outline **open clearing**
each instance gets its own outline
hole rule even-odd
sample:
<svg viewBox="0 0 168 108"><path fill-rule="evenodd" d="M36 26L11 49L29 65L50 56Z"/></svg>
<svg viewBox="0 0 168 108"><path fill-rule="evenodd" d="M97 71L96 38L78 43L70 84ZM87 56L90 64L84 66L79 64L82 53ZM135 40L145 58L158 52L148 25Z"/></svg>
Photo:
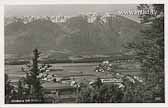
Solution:
<svg viewBox="0 0 168 108"><path fill-rule="evenodd" d="M85 75L86 75L85 77L89 79L95 77L104 77L102 76L106 77L107 75L107 74L99 72L96 72L94 71L95 67L99 64L97 63L65 63L61 64L52 64L52 67L56 69L58 68L62 68L64 70L62 71L53 71L49 72L52 73L63 76L74 75L80 72ZM19 80L20 78L25 76L25 73L21 71L21 68L26 66L25 65L5 65L5 73L7 73L9 77L10 80L15 81ZM139 74L139 72L137 68L136 69L137 65L136 67L137 64L130 64L126 63L128 64L119 64L120 68L114 70L117 72L121 72L123 74L127 74L134 75Z"/></svg>

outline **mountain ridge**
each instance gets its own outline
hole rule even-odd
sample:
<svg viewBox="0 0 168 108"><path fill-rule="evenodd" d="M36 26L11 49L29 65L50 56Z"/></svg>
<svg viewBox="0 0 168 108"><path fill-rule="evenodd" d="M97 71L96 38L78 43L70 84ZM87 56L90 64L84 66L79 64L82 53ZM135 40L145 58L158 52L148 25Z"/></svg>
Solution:
<svg viewBox="0 0 168 108"><path fill-rule="evenodd" d="M86 16L80 16L76 16L68 19L65 23L54 23L49 20L35 20L29 23L25 24L21 21L12 23L5 25L5 54L12 54L20 56L30 55L34 48L38 48L46 55L54 57L59 58L61 54L65 54L66 56L79 55L93 55L100 54L115 53L125 51L124 44L131 41L135 40L140 34L139 32L143 26L143 25L122 16L117 16L113 18L107 18L107 22L102 23L99 17L92 23L88 23ZM51 52L50 54L47 52Z"/></svg>

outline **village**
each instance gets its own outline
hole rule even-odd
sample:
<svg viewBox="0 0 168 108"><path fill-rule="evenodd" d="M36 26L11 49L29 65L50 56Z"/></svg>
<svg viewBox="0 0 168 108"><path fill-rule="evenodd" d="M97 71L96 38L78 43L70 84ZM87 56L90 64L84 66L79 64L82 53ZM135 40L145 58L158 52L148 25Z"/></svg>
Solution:
<svg viewBox="0 0 168 108"><path fill-rule="evenodd" d="M42 80L42 85L45 91L45 97L48 98L52 99L52 101L57 102L65 102L69 103L76 102L76 101L78 94L77 89L84 85L88 85L91 87L93 87L95 82L97 81L97 78L100 78L101 82L108 85L110 84L114 84L118 86L118 88L124 88L123 82L122 78L126 76L124 75L119 72L115 72L113 68L113 65L107 61L103 61L103 62L96 66L93 70L95 74L82 72L83 71L70 71L65 73L63 68L55 68L55 69L52 67L48 69L50 70L45 70L48 72L39 75L39 77L44 77ZM134 83L135 83L135 79L142 83L144 81L136 75L135 74L133 78L128 76L127 77L128 79Z"/></svg>

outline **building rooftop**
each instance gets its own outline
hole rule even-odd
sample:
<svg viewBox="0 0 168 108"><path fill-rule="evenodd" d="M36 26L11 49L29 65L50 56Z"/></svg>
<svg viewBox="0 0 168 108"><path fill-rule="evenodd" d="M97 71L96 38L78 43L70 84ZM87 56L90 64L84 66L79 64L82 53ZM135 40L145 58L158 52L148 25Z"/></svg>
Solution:
<svg viewBox="0 0 168 108"><path fill-rule="evenodd" d="M45 88L43 89L69 89L73 88L73 87L67 84L58 83L50 82L45 82L41 85Z"/></svg>

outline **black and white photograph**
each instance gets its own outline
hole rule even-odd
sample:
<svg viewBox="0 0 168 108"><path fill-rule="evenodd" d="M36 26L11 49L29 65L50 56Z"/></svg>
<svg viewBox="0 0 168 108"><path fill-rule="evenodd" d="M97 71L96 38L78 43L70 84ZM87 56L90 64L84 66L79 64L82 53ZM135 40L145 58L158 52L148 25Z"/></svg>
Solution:
<svg viewBox="0 0 168 108"><path fill-rule="evenodd" d="M165 16L164 4L42 4L28 5L24 4L20 5L15 4L11 5L4 5L4 89L4 100L5 104L53 104L78 103L82 104L91 103L165 103L165 91L164 42L164 14Z"/></svg>

